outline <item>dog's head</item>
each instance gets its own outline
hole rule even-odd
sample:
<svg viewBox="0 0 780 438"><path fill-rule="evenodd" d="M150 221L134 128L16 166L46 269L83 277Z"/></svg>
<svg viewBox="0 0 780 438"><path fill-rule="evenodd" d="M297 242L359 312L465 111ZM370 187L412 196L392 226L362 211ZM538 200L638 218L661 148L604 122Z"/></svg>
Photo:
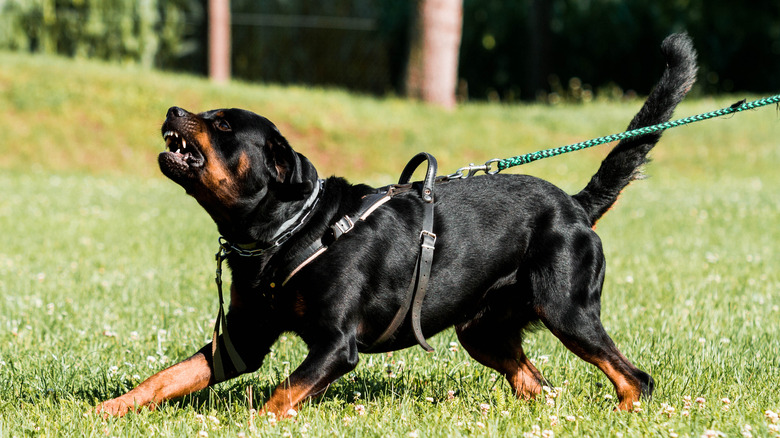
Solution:
<svg viewBox="0 0 780 438"><path fill-rule="evenodd" d="M226 221L245 220L242 215L258 209L263 202L277 205L284 202L305 199L312 191L317 180L316 170L307 159L293 150L274 124L267 119L249 111L238 109L221 109L194 114L177 107L172 107L168 111L166 119L162 126L162 133L167 149L159 155L158 160L161 171L172 180L179 184L203 206L220 226Z"/></svg>

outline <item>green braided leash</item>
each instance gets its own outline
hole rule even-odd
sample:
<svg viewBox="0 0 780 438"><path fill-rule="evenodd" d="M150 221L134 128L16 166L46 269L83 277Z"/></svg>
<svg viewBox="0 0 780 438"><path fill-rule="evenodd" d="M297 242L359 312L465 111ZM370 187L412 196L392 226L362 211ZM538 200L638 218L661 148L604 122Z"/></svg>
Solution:
<svg viewBox="0 0 780 438"><path fill-rule="evenodd" d="M515 166L525 164L542 159L588 148L602 144L657 132L676 127L746 110L759 108L767 105L780 103L780 94L748 102L743 100L725 108L710 112L637 129L620 133L597 138L569 145L539 151L500 160L491 160L486 164L489 171L489 163L497 162L497 170L489 173L494 173Z"/></svg>

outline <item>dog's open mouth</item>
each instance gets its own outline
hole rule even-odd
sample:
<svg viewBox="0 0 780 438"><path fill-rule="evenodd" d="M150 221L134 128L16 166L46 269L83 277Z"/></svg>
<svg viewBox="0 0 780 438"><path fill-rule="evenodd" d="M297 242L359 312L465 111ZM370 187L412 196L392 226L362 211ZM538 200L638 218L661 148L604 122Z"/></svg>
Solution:
<svg viewBox="0 0 780 438"><path fill-rule="evenodd" d="M161 169L164 174L175 181L182 183L196 176L193 172L203 167L205 161L204 157L195 141L187 138L184 133L177 130L166 127L163 131L163 136L166 145L165 149L159 156L158 161Z"/></svg>
<svg viewBox="0 0 780 438"><path fill-rule="evenodd" d="M163 153L171 154L170 158L189 167L200 167L203 163L203 157L195 143L192 141L188 142L186 138L179 132L172 130L166 130L163 135L166 145L166 151Z"/></svg>

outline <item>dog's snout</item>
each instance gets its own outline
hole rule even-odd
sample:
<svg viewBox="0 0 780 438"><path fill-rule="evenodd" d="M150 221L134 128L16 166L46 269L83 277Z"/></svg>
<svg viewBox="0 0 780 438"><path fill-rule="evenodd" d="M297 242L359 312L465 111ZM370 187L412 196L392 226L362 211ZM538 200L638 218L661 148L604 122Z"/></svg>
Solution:
<svg viewBox="0 0 780 438"><path fill-rule="evenodd" d="M169 109L167 113L167 119L184 117L187 113L184 109L174 106L170 108Z"/></svg>

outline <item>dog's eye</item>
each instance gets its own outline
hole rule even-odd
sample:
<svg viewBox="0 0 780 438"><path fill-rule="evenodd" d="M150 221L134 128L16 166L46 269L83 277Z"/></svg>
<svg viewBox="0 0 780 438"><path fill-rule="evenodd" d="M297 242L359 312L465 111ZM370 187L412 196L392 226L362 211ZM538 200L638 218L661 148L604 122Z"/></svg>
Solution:
<svg viewBox="0 0 780 438"><path fill-rule="evenodd" d="M231 131L231 128L227 121L223 119L217 119L214 124L217 129L227 132L227 131Z"/></svg>

